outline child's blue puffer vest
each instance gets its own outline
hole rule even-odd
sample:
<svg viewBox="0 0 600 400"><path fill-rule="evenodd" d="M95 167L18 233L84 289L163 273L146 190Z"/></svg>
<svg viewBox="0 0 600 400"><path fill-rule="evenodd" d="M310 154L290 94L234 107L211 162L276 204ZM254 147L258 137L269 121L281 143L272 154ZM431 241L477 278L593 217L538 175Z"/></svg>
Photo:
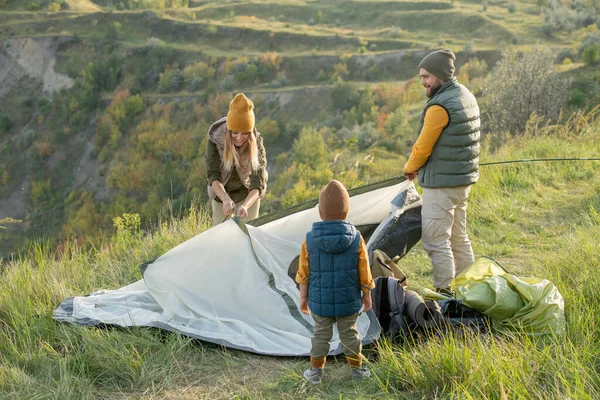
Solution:
<svg viewBox="0 0 600 400"><path fill-rule="evenodd" d="M351 315L359 311L362 305L358 269L358 250L360 242L360 234L351 223L340 220L328 220L314 223L311 231L307 233L306 238L310 270L308 302L311 312L321 317L341 317Z"/></svg>

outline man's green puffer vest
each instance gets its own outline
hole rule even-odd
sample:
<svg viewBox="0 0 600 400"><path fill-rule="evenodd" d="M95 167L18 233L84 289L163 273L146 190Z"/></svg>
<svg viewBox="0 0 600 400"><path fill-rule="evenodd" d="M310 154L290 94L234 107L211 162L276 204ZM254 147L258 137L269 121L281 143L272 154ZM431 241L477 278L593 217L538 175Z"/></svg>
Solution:
<svg viewBox="0 0 600 400"><path fill-rule="evenodd" d="M421 115L418 131L420 135L423 128L425 113L430 106L437 105L443 107L449 115L449 123L442 131L436 143L428 160L418 171L418 179L420 187L432 188L464 186L476 183L478 179L478 173L480 146L480 116L478 104L473 94L453 77L450 81L445 82L435 95L427 102Z"/></svg>

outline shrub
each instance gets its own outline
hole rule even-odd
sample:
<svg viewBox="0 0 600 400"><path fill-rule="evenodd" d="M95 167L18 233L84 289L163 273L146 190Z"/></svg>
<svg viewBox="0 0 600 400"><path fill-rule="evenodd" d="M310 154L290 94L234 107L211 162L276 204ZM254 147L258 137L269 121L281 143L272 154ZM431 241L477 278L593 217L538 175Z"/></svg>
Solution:
<svg viewBox="0 0 600 400"><path fill-rule="evenodd" d="M357 85L353 83L338 82L334 85L332 93L332 103L335 111L348 110L355 106L359 104L361 97L359 89Z"/></svg>
<svg viewBox="0 0 600 400"><path fill-rule="evenodd" d="M565 59L570 59L571 61L577 57L573 50L567 49L562 49L557 54L555 62L558 63L563 63Z"/></svg>
<svg viewBox="0 0 600 400"><path fill-rule="evenodd" d="M148 37L146 41L146 46L151 47L164 46L165 42L162 40L158 38L154 37Z"/></svg>
<svg viewBox="0 0 600 400"><path fill-rule="evenodd" d="M584 48L581 55L581 60L587 65L592 65L597 63L600 58L600 43L595 43Z"/></svg>
<svg viewBox="0 0 600 400"><path fill-rule="evenodd" d="M504 52L493 73L494 77L484 89L489 99L485 113L489 118L489 129L495 132L508 131L515 133L523 131L531 115L535 113L546 120L557 121L562 108L566 104L570 82L556 73L554 65L554 54L548 49L537 47L533 51L526 53L519 53L512 48Z"/></svg>
<svg viewBox="0 0 600 400"><path fill-rule="evenodd" d="M159 75L158 92L162 93L175 91L179 89L183 83L183 77L177 63L166 67L164 72Z"/></svg>
<svg viewBox="0 0 600 400"><path fill-rule="evenodd" d="M403 32L400 26L392 26L389 30L389 36L393 38L399 38L403 36Z"/></svg>
<svg viewBox="0 0 600 400"><path fill-rule="evenodd" d="M510 2L508 6L508 12L511 13L515 13L517 11L517 7L515 2Z"/></svg>
<svg viewBox="0 0 600 400"><path fill-rule="evenodd" d="M223 79L219 82L219 89L223 91L228 91L233 89L236 85L236 81L235 76L230 74L231 75L228 75Z"/></svg>
<svg viewBox="0 0 600 400"><path fill-rule="evenodd" d="M41 6L38 2L38 1L33 0L35 1L30 2L27 7L29 11L37 11L41 10Z"/></svg>
<svg viewBox="0 0 600 400"><path fill-rule="evenodd" d="M4 134L10 130L12 126L12 122L11 118L7 115L0 115L0 134Z"/></svg>
<svg viewBox="0 0 600 400"><path fill-rule="evenodd" d="M593 33L586 36L583 41L579 49L579 56L582 61L588 65L592 65L596 63L600 57L600 35L596 33Z"/></svg>
<svg viewBox="0 0 600 400"><path fill-rule="evenodd" d="M584 92L579 89L576 88L570 91L570 97L568 103L570 105L578 108L582 108L585 107L586 103L587 96Z"/></svg>
<svg viewBox="0 0 600 400"><path fill-rule="evenodd" d="M578 28L589 26L599 21L598 17L593 5L587 6L584 2L578 1L571 1L569 8L561 0L549 0L546 7L545 12L544 23L540 26L540 30L543 35L550 37L556 32L565 31L570 32Z"/></svg>
<svg viewBox="0 0 600 400"><path fill-rule="evenodd" d="M463 65L460 69L459 76L466 75L466 80L477 78L482 78L488 76L488 66L485 60L480 60L477 58L473 58ZM465 77L461 77L461 81L465 79Z"/></svg>
<svg viewBox="0 0 600 400"><path fill-rule="evenodd" d="M125 115L130 118L135 116L141 113L144 109L144 103L143 98L139 95L133 95L135 96L130 96L126 98L124 105Z"/></svg>

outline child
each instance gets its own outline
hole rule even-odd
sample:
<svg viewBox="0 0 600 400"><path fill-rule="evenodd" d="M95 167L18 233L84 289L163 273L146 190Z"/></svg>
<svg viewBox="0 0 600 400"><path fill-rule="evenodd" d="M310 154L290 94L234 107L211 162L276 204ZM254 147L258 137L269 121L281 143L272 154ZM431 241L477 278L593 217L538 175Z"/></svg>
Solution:
<svg viewBox="0 0 600 400"><path fill-rule="evenodd" d="M333 325L337 323L339 335L353 379L360 379L370 376L369 369L362 366L361 339L356 328L356 323L361 305L366 312L372 308L370 292L374 285L369 266L365 242L353 224L345 220L349 210L349 195L343 184L336 180L331 180L321 191L319 201L319 214L323 221L314 223L302 245L296 281L300 286L300 301L301 311L305 314L312 313L315 324L312 340L311 359L311 368L305 371L303 377L313 384L320 383L333 332Z"/></svg>

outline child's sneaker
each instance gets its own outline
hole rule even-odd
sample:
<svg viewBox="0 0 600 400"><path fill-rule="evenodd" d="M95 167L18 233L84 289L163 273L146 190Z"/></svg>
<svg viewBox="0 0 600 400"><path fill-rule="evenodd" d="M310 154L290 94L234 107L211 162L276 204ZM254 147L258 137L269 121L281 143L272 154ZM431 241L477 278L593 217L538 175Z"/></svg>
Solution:
<svg viewBox="0 0 600 400"><path fill-rule="evenodd" d="M367 367L361 366L357 367L351 368L351 378L354 380L361 380L370 376L371 375L370 371Z"/></svg>
<svg viewBox="0 0 600 400"><path fill-rule="evenodd" d="M312 384L317 384L321 383L321 380L323 372L323 368L310 368L305 371L304 370L303 376L306 380Z"/></svg>

